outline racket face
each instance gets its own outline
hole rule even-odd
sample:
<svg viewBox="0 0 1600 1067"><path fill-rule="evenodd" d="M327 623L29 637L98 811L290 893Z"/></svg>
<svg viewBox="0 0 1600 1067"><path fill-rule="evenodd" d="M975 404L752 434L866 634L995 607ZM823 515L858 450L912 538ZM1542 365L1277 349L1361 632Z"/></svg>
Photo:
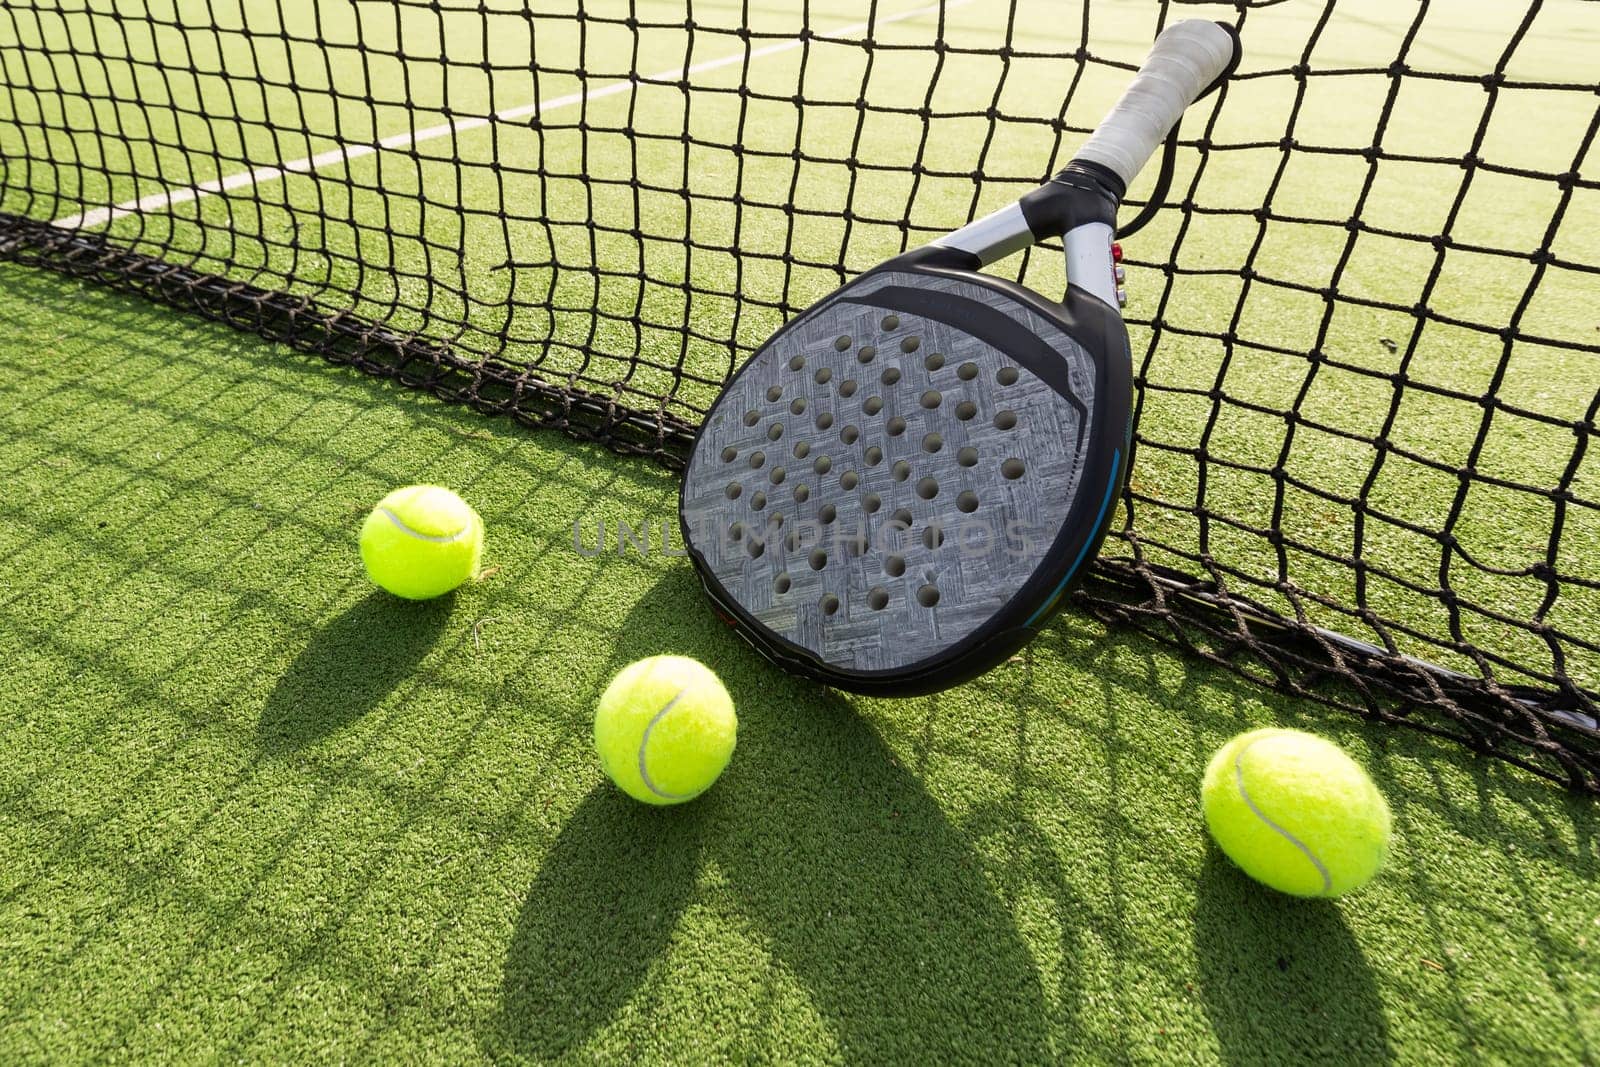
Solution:
<svg viewBox="0 0 1600 1067"><path fill-rule="evenodd" d="M1053 611L1071 580L1100 543L1123 474L1131 410L1130 360L1122 321L1097 301L1073 292L1066 307L989 276L895 261L850 283L783 327L735 376L707 415L684 474L680 515L686 546L721 614L759 649L789 669L849 690L906 694L936 690L974 676L1014 652Z"/></svg>

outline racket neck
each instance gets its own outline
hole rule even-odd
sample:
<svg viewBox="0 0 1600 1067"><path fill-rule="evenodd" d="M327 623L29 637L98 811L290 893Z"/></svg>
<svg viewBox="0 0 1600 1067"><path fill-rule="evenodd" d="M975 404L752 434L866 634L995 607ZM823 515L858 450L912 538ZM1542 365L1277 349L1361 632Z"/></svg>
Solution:
<svg viewBox="0 0 1600 1067"><path fill-rule="evenodd" d="M1115 233L1116 213L1124 190L1121 180L1110 170L1092 162L1074 161L1050 180L1012 204L979 219L908 255L922 265L974 270L1002 260L1019 251L1051 238L1061 238L1065 247L1069 283L1083 289L1112 308L1119 307L1111 248Z"/></svg>
<svg viewBox="0 0 1600 1067"><path fill-rule="evenodd" d="M1032 232L1041 240L1050 237L1063 237L1072 230L1087 223L1099 223L1115 229L1116 213L1125 191L1122 181L1108 169L1092 162L1074 160L1063 170L1019 202Z"/></svg>

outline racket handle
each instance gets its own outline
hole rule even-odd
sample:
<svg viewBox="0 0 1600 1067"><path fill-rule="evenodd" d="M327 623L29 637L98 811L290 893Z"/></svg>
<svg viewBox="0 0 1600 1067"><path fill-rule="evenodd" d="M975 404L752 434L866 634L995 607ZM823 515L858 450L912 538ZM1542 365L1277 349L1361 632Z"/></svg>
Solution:
<svg viewBox="0 0 1600 1067"><path fill-rule="evenodd" d="M1237 64L1241 49L1236 31L1227 25L1202 19L1191 19L1174 23L1160 34L1130 86L1075 157L1075 162L1093 163L1115 174L1127 188L1181 117L1184 111Z"/></svg>

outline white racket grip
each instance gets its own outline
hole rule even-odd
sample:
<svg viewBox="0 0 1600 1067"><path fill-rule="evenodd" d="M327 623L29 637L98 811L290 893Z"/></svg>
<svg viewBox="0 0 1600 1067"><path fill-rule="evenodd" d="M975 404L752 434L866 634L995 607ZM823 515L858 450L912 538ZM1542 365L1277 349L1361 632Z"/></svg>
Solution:
<svg viewBox="0 0 1600 1067"><path fill-rule="evenodd" d="M1110 170L1129 186L1189 106L1234 63L1238 44L1236 34L1213 20L1191 19L1174 23L1161 33L1128 89L1075 157L1079 160L1096 163Z"/></svg>

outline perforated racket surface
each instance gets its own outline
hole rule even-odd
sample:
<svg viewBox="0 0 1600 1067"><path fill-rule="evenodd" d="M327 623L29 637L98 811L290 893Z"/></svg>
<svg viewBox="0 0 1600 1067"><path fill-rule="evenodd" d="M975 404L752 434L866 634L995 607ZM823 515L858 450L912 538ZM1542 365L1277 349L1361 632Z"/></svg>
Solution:
<svg viewBox="0 0 1600 1067"><path fill-rule="evenodd" d="M712 409L691 455L681 499L686 541L714 598L765 651L808 673L851 688L913 690L950 683L966 654L996 638L1018 645L1101 537L1125 454L1130 400L1125 335L1080 320L1026 290L985 276L906 264L866 274L790 323L744 367ZM1110 359L1094 354L1078 338L1095 331L1094 344L1119 346Z"/></svg>

